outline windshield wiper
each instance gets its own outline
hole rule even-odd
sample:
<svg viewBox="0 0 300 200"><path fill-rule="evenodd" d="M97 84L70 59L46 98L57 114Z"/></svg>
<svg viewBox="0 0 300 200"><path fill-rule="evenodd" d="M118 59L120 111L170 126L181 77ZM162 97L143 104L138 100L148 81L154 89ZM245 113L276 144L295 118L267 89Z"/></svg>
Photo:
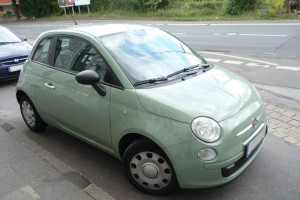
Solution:
<svg viewBox="0 0 300 200"><path fill-rule="evenodd" d="M199 64L195 65L188 67L182 69L173 73L168 75L167 78L169 78L184 72L186 72L196 68L200 68L198 69L204 68L204 69L209 67L212 65L210 64L204 64L202 65Z"/></svg>
<svg viewBox="0 0 300 200"><path fill-rule="evenodd" d="M17 42L0 42L0 45L5 45L15 43L20 43L16 41Z"/></svg>
<svg viewBox="0 0 300 200"><path fill-rule="evenodd" d="M149 83L153 83L161 81L166 81L169 79L166 77L159 77L161 78L156 78L140 81L139 81L135 83L134 82L134 86L136 86Z"/></svg>

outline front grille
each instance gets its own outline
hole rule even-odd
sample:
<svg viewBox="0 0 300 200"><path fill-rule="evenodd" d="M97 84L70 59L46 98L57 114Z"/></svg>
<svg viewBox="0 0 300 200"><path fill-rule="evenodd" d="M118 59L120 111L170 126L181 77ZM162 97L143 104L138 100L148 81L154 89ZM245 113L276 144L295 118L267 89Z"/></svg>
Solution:
<svg viewBox="0 0 300 200"><path fill-rule="evenodd" d="M256 147L255 149L249 157L245 157L247 156L245 154L242 158L231 165L223 168L222 167L221 172L223 177L228 177L235 173L237 171L252 157L262 144L263 143L263 139ZM268 126L266 126L265 135L267 134L268 130Z"/></svg>
<svg viewBox="0 0 300 200"><path fill-rule="evenodd" d="M28 56L18 56L20 57L15 57L7 59L0 60L1 63L5 66L15 65L20 63L24 63L26 60Z"/></svg>

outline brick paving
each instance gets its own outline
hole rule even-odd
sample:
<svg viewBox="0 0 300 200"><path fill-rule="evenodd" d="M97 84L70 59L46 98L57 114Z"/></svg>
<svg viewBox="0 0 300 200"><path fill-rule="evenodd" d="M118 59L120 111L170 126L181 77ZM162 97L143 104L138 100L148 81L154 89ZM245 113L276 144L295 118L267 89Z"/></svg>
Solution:
<svg viewBox="0 0 300 200"><path fill-rule="evenodd" d="M291 144L294 144L300 147L300 115L283 109L276 106L270 104L266 104L266 110L268 118L269 132L270 133L279 137Z"/></svg>

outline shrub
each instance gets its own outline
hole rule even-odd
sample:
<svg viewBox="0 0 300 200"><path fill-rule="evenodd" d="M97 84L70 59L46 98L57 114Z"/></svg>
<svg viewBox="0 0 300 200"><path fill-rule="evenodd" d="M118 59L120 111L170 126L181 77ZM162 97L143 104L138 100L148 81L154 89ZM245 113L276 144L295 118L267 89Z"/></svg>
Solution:
<svg viewBox="0 0 300 200"><path fill-rule="evenodd" d="M169 3L169 1L167 0L131 0L131 4L133 9L142 12L146 12L155 10L160 9L164 9L168 7Z"/></svg>
<svg viewBox="0 0 300 200"><path fill-rule="evenodd" d="M254 10L256 7L258 3L258 0L228 0L228 2L226 6L226 10L225 10L227 14L236 15L240 14L245 11Z"/></svg>
<svg viewBox="0 0 300 200"><path fill-rule="evenodd" d="M43 16L47 16L60 13L60 9L58 5L58 1L54 0L43 0L43 2L35 0L22 0L19 5L23 14L27 17L34 17L38 18Z"/></svg>

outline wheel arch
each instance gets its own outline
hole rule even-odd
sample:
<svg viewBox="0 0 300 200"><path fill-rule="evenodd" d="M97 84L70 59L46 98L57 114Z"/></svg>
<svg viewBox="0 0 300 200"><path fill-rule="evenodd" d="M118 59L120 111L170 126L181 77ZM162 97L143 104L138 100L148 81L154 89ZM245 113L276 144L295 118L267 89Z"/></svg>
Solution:
<svg viewBox="0 0 300 200"><path fill-rule="evenodd" d="M150 141L158 147L163 151L164 151L162 147L154 141L151 139L150 138L138 133L129 133L125 135L120 139L119 144L119 146L118 146L120 158L122 158L124 154L124 153L129 145L134 141L138 139L143 138Z"/></svg>
<svg viewBox="0 0 300 200"><path fill-rule="evenodd" d="M16 95L16 97L19 104L20 102L20 98L24 95L28 97L30 99L28 95L23 91L21 90L17 90Z"/></svg>

